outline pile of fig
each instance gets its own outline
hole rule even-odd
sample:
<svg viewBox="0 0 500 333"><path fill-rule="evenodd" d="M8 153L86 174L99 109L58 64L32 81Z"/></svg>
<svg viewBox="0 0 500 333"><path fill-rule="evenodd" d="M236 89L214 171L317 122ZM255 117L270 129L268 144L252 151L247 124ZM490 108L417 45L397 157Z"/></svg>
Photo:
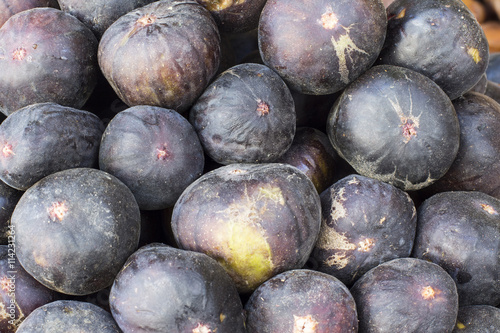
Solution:
<svg viewBox="0 0 500 333"><path fill-rule="evenodd" d="M476 13L460 0L315 0L121 0L0 0L0 333L48 332L235 333L423 332L428 333L500 332L500 54L493 53Z"/></svg>

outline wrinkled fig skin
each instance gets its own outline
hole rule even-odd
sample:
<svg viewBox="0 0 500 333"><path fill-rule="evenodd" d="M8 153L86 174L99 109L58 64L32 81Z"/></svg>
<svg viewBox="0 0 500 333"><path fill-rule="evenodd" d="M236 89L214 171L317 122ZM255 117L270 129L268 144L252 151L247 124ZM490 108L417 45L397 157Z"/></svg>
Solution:
<svg viewBox="0 0 500 333"><path fill-rule="evenodd" d="M220 31L226 33L236 33L247 32L256 28L257 28L261 12L267 0L237 0L233 1L221 0L196 0L202 5L210 11L218 25Z"/></svg>
<svg viewBox="0 0 500 333"><path fill-rule="evenodd" d="M311 260L318 264L317 270L330 274L336 277L349 287L361 276L370 269L384 262L397 258L410 256L416 231L417 215L413 202L407 193L389 184L359 175L350 175L338 181L320 195L322 206L322 224L318 241L311 255Z"/></svg>
<svg viewBox="0 0 500 333"><path fill-rule="evenodd" d="M100 169L114 175L128 186L134 195L141 209L146 210L158 210L173 206L182 192L188 185L202 174L204 166L204 154L203 149L194 129L186 119L174 110L151 106L136 106L120 112L110 121L103 135L99 152L99 165Z"/></svg>
<svg viewBox="0 0 500 333"><path fill-rule="evenodd" d="M448 191L480 191L500 199L500 159L500 134L498 130L500 126L500 104L489 97L482 94L469 92L453 101L460 125L460 143L457 156L447 173L428 189L433 193Z"/></svg>
<svg viewBox="0 0 500 333"><path fill-rule="evenodd" d="M70 300L59 300L47 304L38 308L30 314L20 326L16 333L30 333L34 332L43 333L58 333L81 332L116 333L122 333L110 313L90 303Z"/></svg>
<svg viewBox="0 0 500 333"><path fill-rule="evenodd" d="M449 0L445 1L425 0L416 1L410 0L396 0L387 9L388 22L385 43L377 63L382 64L390 64L409 68L425 75L434 81L447 93L452 100L458 97L473 87L485 71L489 60L489 52L488 43L483 31L474 16L461 0Z"/></svg>
<svg viewBox="0 0 500 333"><path fill-rule="evenodd" d="M0 331L3 333L14 333L20 324L32 311L41 306L55 300L58 296L58 294L42 285L26 272L16 259L14 246L15 242L10 242L11 246L5 245L0 245Z"/></svg>
<svg viewBox="0 0 500 333"><path fill-rule="evenodd" d="M253 292L245 306L247 317L247 333L303 332L328 333L358 333L358 323L356 305L352 296L346 286L333 276L312 270L302 269L297 269L284 272L266 281Z"/></svg>
<svg viewBox="0 0 500 333"><path fill-rule="evenodd" d="M494 307L490 305L472 305L468 306L464 306L459 308L456 325L452 333L498 333L500 326L500 308Z"/></svg>
<svg viewBox="0 0 500 333"><path fill-rule="evenodd" d="M425 200L418 210L418 217L417 232L412 256L431 261L441 266L449 273L456 283L460 299L460 306L479 304L496 306L500 304L500 286L499 282L500 270L500 200L480 192L472 192L458 191L439 193Z"/></svg>
<svg viewBox="0 0 500 333"><path fill-rule="evenodd" d="M24 107L12 114L0 124L0 140L1 144L0 163L0 179L10 186L19 190L26 190L37 181L46 176L55 172L75 167L97 167L99 147L104 126L101 120L93 113L52 103L40 103Z"/></svg>
<svg viewBox="0 0 500 333"><path fill-rule="evenodd" d="M172 332L200 333L205 332L230 333L245 333L243 305L233 282L224 269L214 260L205 254L177 249L163 244L154 243L141 248L131 255L117 276L111 289L110 298L111 312L123 332L159 333Z"/></svg>
<svg viewBox="0 0 500 333"><path fill-rule="evenodd" d="M186 189L175 204L171 222L173 234L179 247L205 253L219 261L232 277L241 293L247 293L252 291L267 279L286 270L304 266L317 239L320 226L320 198L313 184L305 174L291 165L274 163L260 164L233 164L216 169L203 175Z"/></svg>
<svg viewBox="0 0 500 333"><path fill-rule="evenodd" d="M448 171L458 152L460 139L459 123L452 102L439 86L423 75L405 68L388 65L379 65L371 68L345 89L332 108L328 118L327 133L334 148L359 174L387 182L404 190L417 190L428 186L444 175Z"/></svg>
<svg viewBox="0 0 500 333"><path fill-rule="evenodd" d="M340 158L332 146L327 135L319 130L309 127L299 127L297 130L291 146L276 162L281 163L286 163L296 167L307 175L311 179L319 194L333 183L338 170L337 168Z"/></svg>
<svg viewBox="0 0 500 333"><path fill-rule="evenodd" d="M56 0L0 0L0 28L10 17L19 12L37 7L48 7L59 8L58 1Z"/></svg>
<svg viewBox="0 0 500 333"><path fill-rule="evenodd" d="M156 0L88 0L84 1L78 0L58 0L61 10L70 13L76 17L92 30L98 39L100 39L105 30L115 21L120 17L133 10L151 3Z"/></svg>
<svg viewBox="0 0 500 333"><path fill-rule="evenodd" d="M31 187L23 194L12 215L12 224L16 231L16 253L20 262L29 273L45 286L62 293L72 295L83 295L93 293L110 285L125 261L137 247L140 234L140 213L139 208L130 190L116 178L100 170L87 168L74 168L55 173L44 178Z"/></svg>
<svg viewBox="0 0 500 333"><path fill-rule="evenodd" d="M100 41L98 52L98 59L101 70L119 97L129 106L140 105L153 105L175 110L181 113L187 110L201 94L217 71L220 61L220 36L215 22L210 13L194 0L168 0L155 2L127 13L112 24L105 32Z"/></svg>
<svg viewBox="0 0 500 333"><path fill-rule="evenodd" d="M268 0L262 11L258 28L258 40L260 53L264 63L279 73L291 88L305 94L320 95L331 94L340 90L366 70L374 63L384 43L387 21L385 8L380 0L343 0L339 1L323 0L311 2L300 0Z"/></svg>
<svg viewBox="0 0 500 333"><path fill-rule="evenodd" d="M426 333L449 333L453 330L458 310L458 297L455 284L449 275L439 266L430 262L414 258L398 258L382 264L365 273L353 286L350 290L356 302L358 313L360 333L384 333L403 332Z"/></svg>
<svg viewBox="0 0 500 333"><path fill-rule="evenodd" d="M0 29L0 99L0 111L6 115L10 114L23 107L31 104L45 102L52 102L75 108L81 108L90 96L96 84L98 71L97 54L98 42L94 35L86 26L73 16L60 10L52 8L35 8L13 15Z"/></svg>
<svg viewBox="0 0 500 333"><path fill-rule="evenodd" d="M290 91L282 79L273 71L265 65L250 63L233 66L219 76L207 88L190 110L189 119L196 131L207 155L217 162L226 165L232 163L261 163L272 162L284 154L292 144L296 129L296 115L294 109L294 102Z"/></svg>
<svg viewBox="0 0 500 333"><path fill-rule="evenodd" d="M8 244L8 237L11 233L9 227L10 219L15 207L21 196L24 192L13 188L9 186L2 181L0 181L0 244L4 245Z"/></svg>

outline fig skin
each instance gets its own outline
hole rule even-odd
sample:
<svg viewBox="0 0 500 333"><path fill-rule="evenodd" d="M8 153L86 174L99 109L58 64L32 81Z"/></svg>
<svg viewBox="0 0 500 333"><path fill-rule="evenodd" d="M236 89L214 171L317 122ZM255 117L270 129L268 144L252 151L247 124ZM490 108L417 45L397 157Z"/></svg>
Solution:
<svg viewBox="0 0 500 333"><path fill-rule="evenodd" d="M16 231L16 253L20 263L34 278L50 289L69 295L87 295L98 291L112 284L113 280L125 261L137 248L140 235L140 210L131 191L115 177L101 170L89 168L73 168L54 173L41 179L24 193L16 206L12 215L11 222Z"/></svg>
<svg viewBox="0 0 500 333"><path fill-rule="evenodd" d="M0 245L0 331L3 333L14 333L25 318L38 307L56 300L61 296L54 291L44 286L37 281L29 274L24 269L19 263L15 254L15 229L12 229L9 240L9 245Z"/></svg>
<svg viewBox="0 0 500 333"><path fill-rule="evenodd" d="M111 312L123 332L161 333L166 332L180 332L199 333L206 332L229 333L245 333L243 306L233 282L224 269L213 259L202 253L178 249L159 243L152 243L139 249L131 255L115 279L110 294L110 302Z"/></svg>
<svg viewBox="0 0 500 333"><path fill-rule="evenodd" d="M216 23L208 11L194 0L166 0L157 1L123 15L106 30L100 41L98 51L98 61L102 72L120 99L129 106L144 105L151 105L175 110L180 113L185 113L201 94L217 72L220 62L220 36Z"/></svg>
<svg viewBox="0 0 500 333"><path fill-rule="evenodd" d="M234 1L220 0L196 0L202 5L212 14L221 32L230 34L247 32L257 28L261 12L267 0L238 0Z"/></svg>
<svg viewBox="0 0 500 333"><path fill-rule="evenodd" d="M446 191L479 191L500 199L500 159L500 134L498 130L500 126L500 104L488 96L474 92L469 92L452 101L460 123L460 143L458 153L448 172L428 188L424 190L428 195Z"/></svg>
<svg viewBox="0 0 500 333"><path fill-rule="evenodd" d="M387 18L385 8L380 0L344 0L340 1L322 0L312 2L300 0L268 0L261 13L258 29L258 40L260 53L264 63L278 73L292 89L305 94L318 95L332 94L343 89L353 80L369 68L375 62L384 42L386 32Z"/></svg>
<svg viewBox="0 0 500 333"><path fill-rule="evenodd" d="M99 168L115 176L130 188L142 210L159 210L173 206L184 189L202 174L204 167L204 154L202 146L194 129L186 119L174 110L142 105L131 107L118 113L109 123L104 131L99 151Z"/></svg>
<svg viewBox="0 0 500 333"><path fill-rule="evenodd" d="M91 303L71 300L58 300L53 302L43 305L32 312L19 327L16 333L28 333L33 332L50 333L87 332L112 333L122 333L110 313Z"/></svg>
<svg viewBox="0 0 500 333"><path fill-rule="evenodd" d="M120 17L133 10L153 2L155 0L87 0L83 1L77 0L58 0L60 7L60 9L76 17L86 25L95 35L99 40L107 28Z"/></svg>
<svg viewBox="0 0 500 333"><path fill-rule="evenodd" d="M386 333L403 332L426 333L450 333L454 327L458 311L458 296L455 284L451 277L438 265L424 260L413 258L398 258L381 264L373 268L359 278L350 290L356 302L358 313L360 333Z"/></svg>
<svg viewBox="0 0 500 333"><path fill-rule="evenodd" d="M333 275L349 287L360 277L370 269L384 262L397 258L410 257L416 232L417 218L415 205L407 193L389 184L370 178L358 175L349 175L336 182L320 195L322 206L322 222L319 238L311 255L310 261L316 264L315 269Z"/></svg>
<svg viewBox="0 0 500 333"><path fill-rule="evenodd" d="M293 99L288 88L279 75L266 66L260 64L246 63L234 66L221 74L206 89L190 110L189 120L197 132L206 154L216 162L225 165L233 163L268 163L274 161L285 153L291 145L296 131L296 118Z"/></svg>
<svg viewBox="0 0 500 333"><path fill-rule="evenodd" d="M378 65L369 69L346 88L333 106L328 117L327 133L334 148L359 174L386 182L407 191L419 190L432 184L449 170L458 152L460 140L459 122L451 100L437 84L422 74L406 68L390 65Z"/></svg>
<svg viewBox="0 0 500 333"><path fill-rule="evenodd" d="M0 155L0 179L11 187L24 191L31 187L35 182L52 173L75 167L85 167L96 168L98 164L98 153L104 126L98 116L90 112L60 105L55 103L37 103L19 109L0 124L0 139L2 151Z"/></svg>
<svg viewBox="0 0 500 333"><path fill-rule="evenodd" d="M488 42L481 27L472 13L461 0L448 0L444 1L426 0L415 1L411 0L396 0L389 5L387 9L388 24L385 42L378 59L377 64L388 64L405 67L421 73L436 82L448 95L452 101L472 88L485 72L489 61L489 53Z"/></svg>
<svg viewBox="0 0 500 333"><path fill-rule="evenodd" d="M500 209L500 200L481 192L475 191L449 191L438 193L425 200L419 207L417 213L417 231L412 256L433 262L444 268L456 283L459 296L460 306L480 304L496 306L500 304L500 288L498 276L500 275L500 221L499 217Z"/></svg>
<svg viewBox="0 0 500 333"><path fill-rule="evenodd" d="M58 0L0 0L0 27L12 16L22 11L38 7L48 7L59 8Z"/></svg>
<svg viewBox="0 0 500 333"><path fill-rule="evenodd" d="M289 269L303 267L307 260L319 234L321 206L318 193L310 179L298 169L288 164L269 163L259 164L236 164L220 167L201 176L186 189L174 206L171 221L172 231L178 246L184 249L206 253L220 262L235 282L239 292L243 294L251 292L263 282L273 276Z"/></svg>
<svg viewBox="0 0 500 333"><path fill-rule="evenodd" d="M51 102L79 109L86 103L96 85L99 69L97 61L97 53L98 41L89 28L73 16L58 9L47 7L43 8L35 8L20 12L11 17L0 29L0 64L0 111L6 115L10 114L21 108L34 103Z"/></svg>
<svg viewBox="0 0 500 333"><path fill-rule="evenodd" d="M246 325L249 333L300 332L331 333L358 333L358 321L355 301L347 287L333 276L323 273L306 269L294 269L279 274L260 285L251 295L245 306L247 316Z"/></svg>
<svg viewBox="0 0 500 333"><path fill-rule="evenodd" d="M467 306L459 307L456 325L452 333L496 333L500 327L500 308L489 305L471 305Z"/></svg>

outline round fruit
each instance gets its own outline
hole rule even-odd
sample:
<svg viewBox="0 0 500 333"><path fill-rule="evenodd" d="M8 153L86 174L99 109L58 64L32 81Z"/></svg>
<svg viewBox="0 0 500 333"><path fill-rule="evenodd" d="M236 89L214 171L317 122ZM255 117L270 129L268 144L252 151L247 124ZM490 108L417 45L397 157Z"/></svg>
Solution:
<svg viewBox="0 0 500 333"><path fill-rule="evenodd" d="M471 305L465 306L459 308L456 325L452 333L497 333L500 327L500 308L494 307L490 305Z"/></svg>
<svg viewBox="0 0 500 333"><path fill-rule="evenodd" d="M373 179L357 175L350 175L336 182L320 195L322 206L322 222L319 238L311 255L312 262L317 264L317 270L333 275L349 287L361 276L372 268L384 262L397 258L410 256L416 231L417 215L413 202L407 193L389 184Z"/></svg>
<svg viewBox="0 0 500 333"><path fill-rule="evenodd" d="M430 185L446 173L455 159L459 148L460 136L459 122L451 100L432 80L417 72L401 67L389 65L381 65L372 67L346 88L334 105L328 117L327 132L332 144L337 151L359 174L390 183L404 190L417 190Z"/></svg>
<svg viewBox="0 0 500 333"><path fill-rule="evenodd" d="M186 111L201 94L217 71L220 61L220 37L216 23L208 11L194 0L165 0L155 2L127 13L114 22L104 33L99 44L98 59L101 70L121 100L130 106L139 105L149 105L158 106L182 112Z"/></svg>
<svg viewBox="0 0 500 333"><path fill-rule="evenodd" d="M58 8L59 6L57 0L0 0L0 28L10 17L19 12L37 7L51 7Z"/></svg>
<svg viewBox="0 0 500 333"><path fill-rule="evenodd" d="M116 178L103 171L87 168L74 168L54 173L42 179L27 190L20 199L12 215L11 222L16 232L16 253L21 264L32 276L47 287L65 294L78 295L90 294L109 286L127 258L137 248L140 232L140 211L133 195L127 187Z"/></svg>
<svg viewBox="0 0 500 333"><path fill-rule="evenodd" d="M285 153L292 143L296 129L296 118L293 99L288 88L279 75L264 65L251 63L244 63L233 67L222 73L205 91L192 107L189 118L197 132L206 153L215 161L221 164L240 163L259 163L272 162Z"/></svg>
<svg viewBox="0 0 500 333"><path fill-rule="evenodd" d="M413 252L413 256L433 262L443 267L456 282L461 306L479 304L496 306L500 304L500 286L499 282L500 270L500 200L483 193L475 191L457 191L455 192L442 192L430 197L421 204L418 210L417 232Z"/></svg>
<svg viewBox="0 0 500 333"><path fill-rule="evenodd" d="M470 89L478 82L485 71L489 60L489 53L488 42L481 27L474 16L461 0L447 0L443 1L427 0L396 0L387 9L388 22L385 43L379 57L379 63L401 66L414 70L428 77L437 83L449 96L452 100L458 97Z"/></svg>
<svg viewBox="0 0 500 333"><path fill-rule="evenodd" d="M381 264L364 274L353 286L350 290L355 300L358 309L359 327L360 332L380 333L409 332L436 333L451 332L455 324L458 311L458 296L455 284L449 275L439 266L430 262L414 258L399 258Z"/></svg>
<svg viewBox="0 0 500 333"><path fill-rule="evenodd" d="M123 15L135 9L146 5L156 0L87 0L83 1L79 0L58 0L61 10L70 13L76 17L92 30L98 39L100 39L105 30L116 20Z"/></svg>
<svg viewBox="0 0 500 333"><path fill-rule="evenodd" d="M29 333L33 332L46 333L92 332L107 333L120 333L120 330L110 314L97 306L90 303L70 300L59 300L47 304L38 308L30 314L20 326L16 333Z"/></svg>
<svg viewBox="0 0 500 333"><path fill-rule="evenodd" d="M354 333L358 331L358 321L355 301L346 286L333 276L319 272L305 269L296 269L281 273L263 283L251 295L245 306L247 317L246 325L249 333L300 332L329 333L333 332L344 333Z"/></svg>
<svg viewBox="0 0 500 333"><path fill-rule="evenodd" d="M37 103L22 108L12 114L0 124L0 179L11 187L21 190L26 190L41 178L58 171L76 167L97 167L99 146L104 128L102 121L93 113L53 103Z"/></svg>
<svg viewBox="0 0 500 333"><path fill-rule="evenodd" d="M75 108L81 108L90 96L96 84L98 71L97 56L98 42L92 32L81 22L73 16L58 9L52 8L35 8L14 14L0 29L0 111L6 115L13 113L18 109L31 104L45 102L52 102Z"/></svg>
<svg viewBox="0 0 500 333"><path fill-rule="evenodd" d="M244 293L252 291L268 278L292 268L301 268L306 262L317 239L320 225L320 203L319 196L313 184L306 175L296 168L287 164L269 163L260 164L233 164L218 168L201 176L186 189L174 206L171 223L174 236L180 248L206 253L221 263L235 282L240 292Z"/></svg>
<svg viewBox="0 0 500 333"><path fill-rule="evenodd" d="M177 249L162 244L154 243L141 248L131 255L114 281L110 294L110 305L112 314L123 332L174 332L207 333L211 332L224 333L244 333L244 315L242 303L233 282L224 269L214 260L205 254Z"/></svg>
<svg viewBox="0 0 500 333"><path fill-rule="evenodd" d="M173 206L184 189L192 182L202 174L204 166L204 152L195 130L185 118L173 110L144 105L132 107L120 112L110 121L103 134L99 152L99 165L100 169L114 175L130 188L135 197L140 208L144 210L158 210Z"/></svg>
<svg viewBox="0 0 500 333"><path fill-rule="evenodd" d="M321 95L330 94L340 90L366 70L374 63L384 43L387 21L385 8L380 0L345 0L341 1L325 0L310 1L296 0L268 0L262 11L258 28L259 49L264 63L279 73L291 88L305 94Z"/></svg>

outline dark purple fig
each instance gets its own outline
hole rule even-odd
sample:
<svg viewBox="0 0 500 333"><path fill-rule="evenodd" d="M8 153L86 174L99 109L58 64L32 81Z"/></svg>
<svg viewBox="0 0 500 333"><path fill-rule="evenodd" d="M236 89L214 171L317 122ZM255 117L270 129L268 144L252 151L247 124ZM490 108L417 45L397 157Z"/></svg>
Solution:
<svg viewBox="0 0 500 333"><path fill-rule="evenodd" d="M472 13L461 0L447 0L443 1L427 0L395 0L387 9L388 22L385 43L379 57L378 64L387 64L405 67L421 73L436 82L448 95L452 100L458 97L473 87L485 72L489 59L489 53L488 42L480 25Z"/></svg>
<svg viewBox="0 0 500 333"><path fill-rule="evenodd" d="M486 92L488 81L486 73L484 73L479 80L468 92L475 92L483 94Z"/></svg>
<svg viewBox="0 0 500 333"><path fill-rule="evenodd" d="M207 155L220 164L241 163L261 163L272 162L284 154L292 143L296 129L296 116L294 108L294 101L288 88L279 75L263 64L245 63L232 67L221 74L207 88L190 110L189 119L196 131Z"/></svg>
<svg viewBox="0 0 500 333"><path fill-rule="evenodd" d="M9 227L11 216L20 198L24 191L17 190L9 186L2 181L0 181L0 244L4 245L8 244L8 236L10 235L10 231Z"/></svg>
<svg viewBox="0 0 500 333"><path fill-rule="evenodd" d="M498 103L500 103L500 84L494 82L490 80L488 80L486 90L484 94L493 99Z"/></svg>
<svg viewBox="0 0 500 333"><path fill-rule="evenodd" d="M220 0L196 0L211 12L221 32L230 33L236 33L247 32L257 28L261 12L267 0L238 0L234 1Z"/></svg>
<svg viewBox="0 0 500 333"><path fill-rule="evenodd" d="M488 60L488 65L485 72L486 75L488 80L494 82L498 84L500 84L500 52L493 52L495 53L490 53L489 62Z"/></svg>
<svg viewBox="0 0 500 333"><path fill-rule="evenodd" d="M69 300L59 300L44 305L38 308L30 314L20 326L16 333L30 333L34 332L47 333L92 332L107 333L122 333L110 313L91 303Z"/></svg>
<svg viewBox="0 0 500 333"><path fill-rule="evenodd" d="M359 322L359 332L382 333L406 332L421 333L450 333L453 329L457 317L458 307L458 299L457 290L454 282L448 274L439 266L430 262L414 258L398 258L379 265L364 274L353 286L350 291L355 300L357 306Z"/></svg>
<svg viewBox="0 0 500 333"><path fill-rule="evenodd" d="M38 7L48 7L59 8L58 1L56 0L0 0L0 27L6 22L8 18L19 12L30 9Z"/></svg>
<svg viewBox="0 0 500 333"><path fill-rule="evenodd" d="M61 10L70 13L76 17L92 30L98 39L100 39L105 30L120 17L133 10L146 5L155 1L156 0L87 0L83 1L79 0L58 0Z"/></svg>
<svg viewBox="0 0 500 333"><path fill-rule="evenodd" d="M489 305L470 305L468 306L464 306L459 308L456 325L452 333L498 333L500 329L500 309Z"/></svg>
<svg viewBox="0 0 500 333"><path fill-rule="evenodd" d="M12 215L11 222L16 231L16 253L21 264L33 277L46 286L61 293L73 295L91 294L112 284L113 280L125 261L137 249L140 233L140 211L132 193L121 181L106 172L89 168L74 168L54 173L43 178L25 192L19 201Z"/></svg>
<svg viewBox="0 0 500 333"><path fill-rule="evenodd" d="M275 163L263 163L261 164L233 164L218 168L201 176L184 191L174 206L171 223L174 237L179 247L208 254L222 264L236 283L238 290L242 293L248 293L273 276L289 269L300 268L305 264L317 239L320 226L320 202L319 195L310 179L298 169L290 165Z"/></svg>
<svg viewBox="0 0 500 333"><path fill-rule="evenodd" d="M428 186L447 173L457 154L460 140L460 131L458 119L451 100L436 83L419 73L406 68L388 65L379 65L369 69L343 91L330 112L327 125L327 133L335 149L359 174L387 182L404 190L417 190Z"/></svg>
<svg viewBox="0 0 500 333"><path fill-rule="evenodd" d="M322 222L319 238L311 255L312 262L317 264L317 270L333 275L349 287L360 277L370 269L384 262L397 258L410 256L416 231L417 215L413 202L407 193L389 184L373 179L357 175L350 175L336 182L320 195L322 207Z"/></svg>
<svg viewBox="0 0 500 333"><path fill-rule="evenodd" d="M291 88L305 94L321 95L330 94L341 90L362 73L373 65L384 43L387 21L385 8L380 0L346 0L342 1L324 0L313 1L293 0L268 0L262 11L258 28L258 39L260 52L264 63L279 73Z"/></svg>
<svg viewBox="0 0 500 333"><path fill-rule="evenodd" d="M450 275L456 283L459 296L460 306L479 304L496 306L500 304L500 204L500 200L481 192L469 191L458 191L456 192L442 192L434 195L423 202L418 209L417 232L413 252L413 256L433 262L443 267Z"/></svg>
<svg viewBox="0 0 500 333"><path fill-rule="evenodd" d="M211 332L224 333L245 333L243 307L234 283L223 268L214 260L205 254L179 249L156 243L141 248L130 256L117 276L111 289L110 298L111 313L123 332L161 333L166 332L207 333Z"/></svg>
<svg viewBox="0 0 500 333"><path fill-rule="evenodd" d="M179 112L185 112L201 94L217 71L220 61L220 37L216 23L208 11L194 0L165 0L155 2L127 13L115 21L104 33L99 44L98 59L101 70L119 97L129 106L142 105L150 105L173 109Z"/></svg>
<svg viewBox="0 0 500 333"><path fill-rule="evenodd" d="M340 162L340 158L332 146L327 135L319 130L309 127L301 127L297 129L291 147L275 162L282 163L286 163L296 167L307 175L311 179L319 194L333 183L338 171L337 167Z"/></svg>
<svg viewBox="0 0 500 333"><path fill-rule="evenodd" d="M81 108L90 96L96 84L98 71L97 54L98 42L90 29L73 16L58 9L52 8L35 8L13 15L0 29L0 112L8 115L25 106L36 103L51 102L75 108Z"/></svg>
<svg viewBox="0 0 500 333"><path fill-rule="evenodd" d="M454 100L453 104L457 114L460 126L460 143L457 156L447 173L427 189L432 193L447 191L480 191L500 199L500 143L500 108L500 104L488 96L473 92L469 92Z"/></svg>
<svg viewBox="0 0 500 333"><path fill-rule="evenodd" d="M18 261L16 255L15 242L16 236L15 229L11 229L8 245L0 245L0 331L3 333L14 333L22 322L32 311L41 306L55 300L60 296L57 293L41 284L25 271Z"/></svg>
<svg viewBox="0 0 500 333"><path fill-rule="evenodd" d="M173 206L184 189L192 182L202 174L204 167L204 152L197 134L189 122L176 111L153 106L143 106L132 107L120 112L110 121L103 134L99 152L99 165L100 169L114 175L130 188L135 197L140 208L144 210L158 210Z"/></svg>
<svg viewBox="0 0 500 333"><path fill-rule="evenodd" d="M39 103L24 107L12 114L0 124L0 179L11 187L21 190L26 190L41 178L58 171L76 167L97 167L99 147L104 126L100 119L93 113L53 103Z"/></svg>
<svg viewBox="0 0 500 333"><path fill-rule="evenodd" d="M354 333L358 332L358 321L355 301L346 286L333 276L319 272L305 269L296 269L281 273L261 284L251 295L245 306L247 316L246 325L249 333L273 333L277 332L312 333Z"/></svg>

